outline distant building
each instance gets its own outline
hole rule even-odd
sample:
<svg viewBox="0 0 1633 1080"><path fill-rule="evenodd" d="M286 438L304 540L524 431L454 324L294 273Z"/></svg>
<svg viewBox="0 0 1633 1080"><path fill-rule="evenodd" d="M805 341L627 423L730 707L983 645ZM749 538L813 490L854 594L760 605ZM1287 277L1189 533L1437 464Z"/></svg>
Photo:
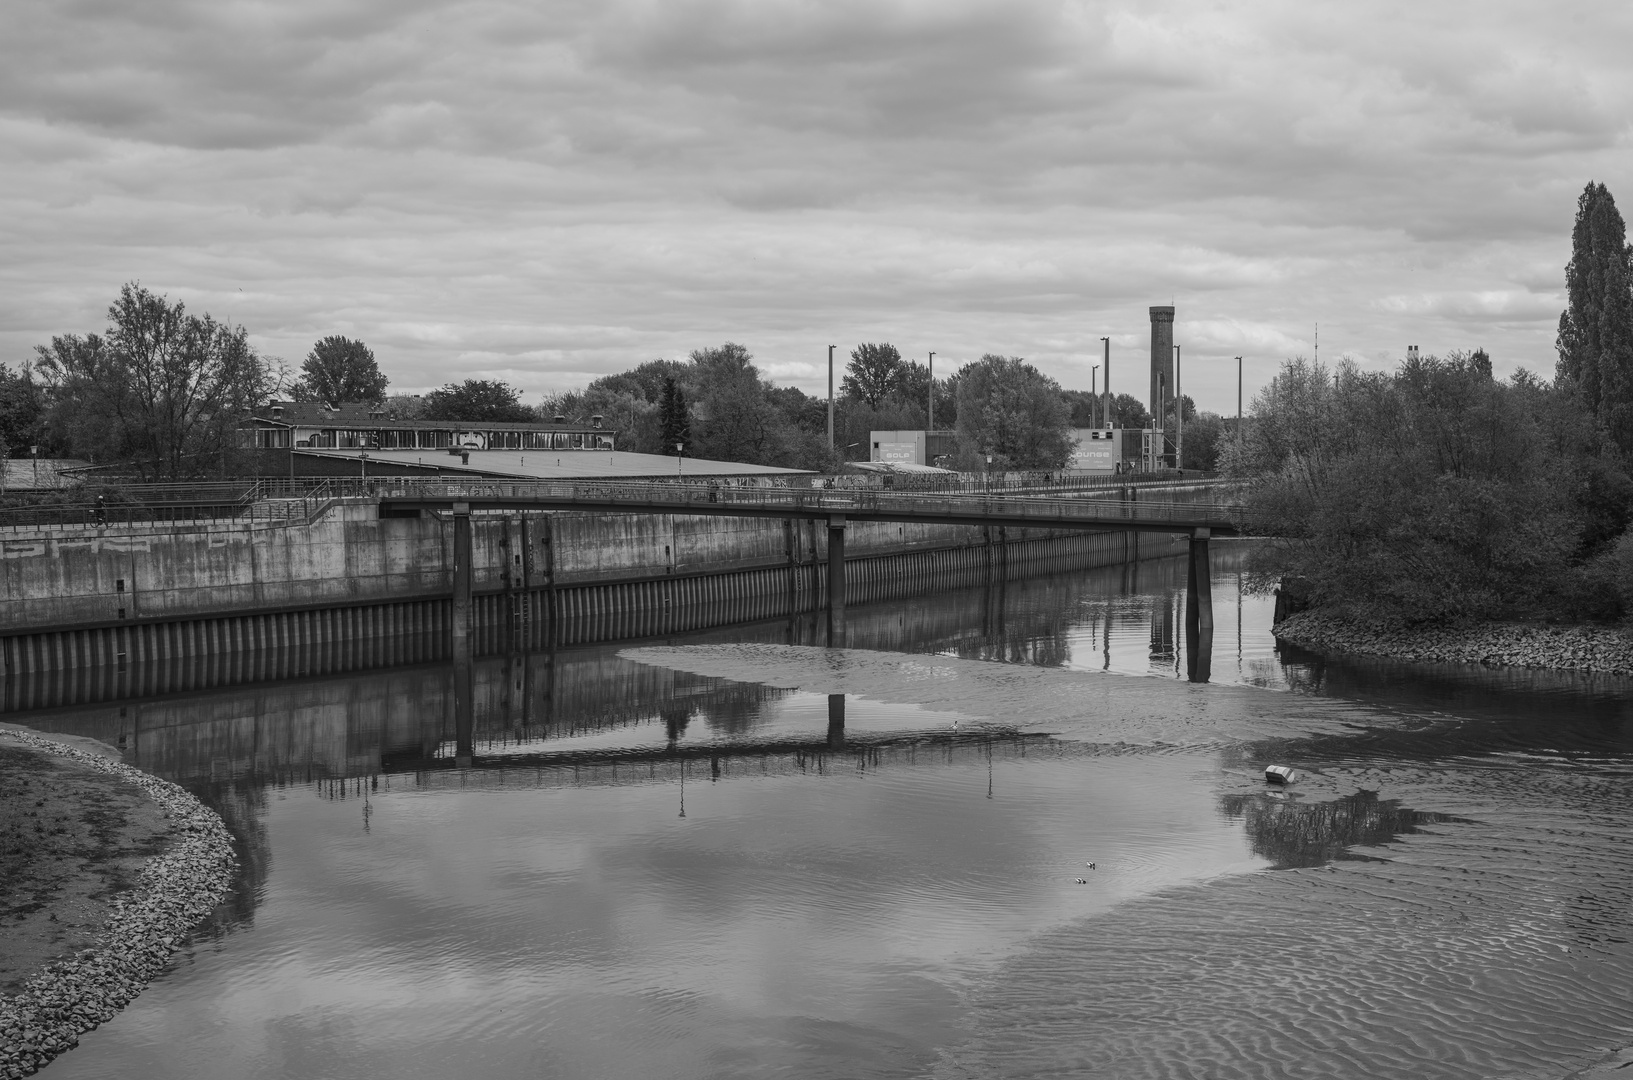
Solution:
<svg viewBox="0 0 1633 1080"><path fill-rule="evenodd" d="M277 476L456 476L501 479L657 479L706 477L763 479L810 475L804 470L637 453L616 449L617 431L602 427L597 416L589 424L400 420L381 407L352 403L333 408L317 403L276 402L241 426L241 445L257 449L261 474Z"/></svg>
<svg viewBox="0 0 1633 1080"><path fill-rule="evenodd" d="M353 402L332 407L320 403L274 402L241 426L242 444L262 449L343 448L395 450L500 449L615 450L616 431L602 427L598 416L588 424L553 424L400 419L381 406Z"/></svg>
<svg viewBox="0 0 1633 1080"><path fill-rule="evenodd" d="M956 452L956 432L949 430L877 430L870 432L870 461L906 465L939 466Z"/></svg>

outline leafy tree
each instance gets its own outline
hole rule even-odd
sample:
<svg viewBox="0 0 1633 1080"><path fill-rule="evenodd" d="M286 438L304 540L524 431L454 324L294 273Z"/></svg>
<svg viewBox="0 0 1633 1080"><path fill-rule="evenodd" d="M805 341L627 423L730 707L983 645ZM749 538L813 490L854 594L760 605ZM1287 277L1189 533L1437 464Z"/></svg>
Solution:
<svg viewBox="0 0 1633 1080"><path fill-rule="evenodd" d="M36 349L38 371L46 381L51 399L47 422L70 453L95 461L124 463L144 479L178 479L231 471L236 467L238 418L263 404L276 389L280 376L249 344L246 329L217 323L208 314L199 317L134 283L128 283L108 310L109 326L106 336L63 335Z"/></svg>
<svg viewBox="0 0 1633 1080"><path fill-rule="evenodd" d="M660 442L663 453L676 456L683 455L685 445L690 442L690 425L688 408L684 393L674 377L666 377L659 406Z"/></svg>
<svg viewBox="0 0 1633 1080"><path fill-rule="evenodd" d="M1254 400L1242 463L1253 478L1251 500L1287 539L1265 547L1266 569L1305 575L1317 601L1357 614L1399 621L1432 621L1585 611L1594 592L1577 557L1585 515L1574 493L1581 487L1584 461L1559 452L1563 444L1548 429L1566 415L1548 406L1553 394L1522 373L1506 384L1492 379L1489 361L1457 353L1406 361L1393 375L1362 372L1340 363L1336 380L1324 366L1293 359Z"/></svg>
<svg viewBox="0 0 1633 1080"><path fill-rule="evenodd" d="M425 396L420 418L430 420L449 420L483 422L529 422L535 420L535 412L520 403L520 391L502 381L468 379L459 384L447 384Z"/></svg>
<svg viewBox="0 0 1633 1080"><path fill-rule="evenodd" d="M26 363L17 371L0 362L0 457L8 451L13 456L27 455L30 447L41 443L42 421L46 406L42 387L35 378L31 367Z"/></svg>
<svg viewBox="0 0 1633 1080"><path fill-rule="evenodd" d="M1205 411L1196 414L1186 422L1183 434L1183 466L1187 469L1197 469L1211 472L1219 469L1221 444L1226 438L1226 423L1220 415L1212 412Z"/></svg>
<svg viewBox="0 0 1633 1080"><path fill-rule="evenodd" d="M872 408L878 409L884 400L896 393L901 387L906 371L898 350L891 344L862 344L852 350L846 373L841 380L840 393L867 403Z"/></svg>
<svg viewBox="0 0 1633 1080"><path fill-rule="evenodd" d="M302 364L303 377L291 388L296 400L317 401L332 405L348 402L378 403L384 400L388 379L380 370L373 353L364 343L341 336L328 336L317 342Z"/></svg>
<svg viewBox="0 0 1633 1080"><path fill-rule="evenodd" d="M958 434L961 455L968 465L992 456L995 469L1042 469L1063 467L1072 452L1070 413L1058 384L1019 358L988 354L959 371Z"/></svg>
<svg viewBox="0 0 1633 1080"><path fill-rule="evenodd" d="M901 411L914 411L925 418L910 425L915 428L924 426L929 420L927 408L931 389L930 373L926 365L914 361L905 363L894 397ZM938 431L952 429L956 424L956 389L948 378L935 379L935 404L934 417Z"/></svg>
<svg viewBox="0 0 1633 1080"><path fill-rule="evenodd" d="M420 418L425 406L425 400L421 395L399 394L387 395L383 403L383 407L387 414L398 419L408 420Z"/></svg>
<svg viewBox="0 0 1633 1080"><path fill-rule="evenodd" d="M1146 427L1152 419L1143 402L1128 393L1113 395L1111 408L1113 427L1134 429Z"/></svg>
<svg viewBox="0 0 1633 1080"><path fill-rule="evenodd" d="M1627 245L1625 224L1606 186L1589 182L1579 199L1572 239L1572 257L1566 268L1568 304L1560 319L1557 338L1558 375L1579 385L1586 408L1624 453L1633 452L1633 250Z"/></svg>
<svg viewBox="0 0 1633 1080"><path fill-rule="evenodd" d="M691 354L694 395L692 436L697 449L694 455L716 460L773 465L786 456L789 441L788 420L766 397L765 387L746 347L729 341L720 347L696 350Z"/></svg>
<svg viewBox="0 0 1633 1080"><path fill-rule="evenodd" d="M1196 409L1193 399L1188 395L1182 395L1179 401L1182 405L1183 410L1182 415L1184 422L1188 423L1192 421L1196 415ZM1167 425L1172 428L1175 416L1175 399L1170 398L1165 403Z"/></svg>

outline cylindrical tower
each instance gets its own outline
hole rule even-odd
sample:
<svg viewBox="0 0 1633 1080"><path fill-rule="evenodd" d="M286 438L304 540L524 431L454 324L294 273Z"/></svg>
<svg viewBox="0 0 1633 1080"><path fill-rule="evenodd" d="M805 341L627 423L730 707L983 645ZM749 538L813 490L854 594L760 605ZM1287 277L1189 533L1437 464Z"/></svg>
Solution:
<svg viewBox="0 0 1633 1080"><path fill-rule="evenodd" d="M1164 402L1172 399L1174 391L1173 325L1175 312L1174 306L1153 306L1149 308L1151 327L1150 393L1148 407L1160 427L1164 426L1161 409Z"/></svg>

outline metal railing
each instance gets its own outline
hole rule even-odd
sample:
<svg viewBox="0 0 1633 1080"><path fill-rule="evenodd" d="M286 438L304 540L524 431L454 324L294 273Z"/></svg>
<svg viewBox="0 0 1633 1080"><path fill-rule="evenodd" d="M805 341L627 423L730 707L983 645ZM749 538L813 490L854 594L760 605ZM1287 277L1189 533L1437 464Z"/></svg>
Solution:
<svg viewBox="0 0 1633 1080"><path fill-rule="evenodd" d="M853 477L739 478L690 477L659 481L421 479L410 477L298 477L184 484L132 484L113 489L114 497L98 501L0 507L0 528L12 531L50 525L177 525L229 521L274 525L310 522L339 500L355 499L534 502L542 500L589 509L635 507L684 512L689 508L718 514L731 506L764 514L784 510L797 515L838 514L915 517L980 516L1039 525L1101 521L1191 524L1207 521L1245 531L1249 525L1244 507L1228 503L1179 503L1151 497L1166 487L1198 485L1196 478L1155 480L1147 473L1120 477L1009 477L1003 483L966 480L928 484L856 485Z"/></svg>
<svg viewBox="0 0 1633 1080"><path fill-rule="evenodd" d="M1047 497L1034 489L1009 494L904 492L882 489L748 487L587 481L467 481L390 478L370 482L371 495L385 502L430 503L478 503L492 507L539 505L626 510L647 510L720 514L738 510L764 515L786 514L795 516L852 515L894 520L976 518L1041 527L1095 523L1146 523L1239 530L1246 526L1244 507L1226 503L1191 503L1123 498L1121 491L1107 491L1098 496Z"/></svg>

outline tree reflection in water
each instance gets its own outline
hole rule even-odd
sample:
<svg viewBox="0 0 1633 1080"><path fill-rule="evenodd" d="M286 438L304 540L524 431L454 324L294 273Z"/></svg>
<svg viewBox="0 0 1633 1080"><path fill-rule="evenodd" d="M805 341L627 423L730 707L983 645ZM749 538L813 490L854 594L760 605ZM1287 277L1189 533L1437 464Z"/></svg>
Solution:
<svg viewBox="0 0 1633 1080"><path fill-rule="evenodd" d="M1420 832L1425 825L1459 822L1464 819L1442 814L1414 810L1401 806L1398 800L1380 800L1376 792L1363 790L1331 801L1308 803L1283 793L1235 794L1222 797L1220 810L1229 819L1243 818L1252 851L1271 862L1274 870L1321 866L1335 860L1385 861L1377 857L1352 852L1355 847L1382 847L1402 836Z"/></svg>

